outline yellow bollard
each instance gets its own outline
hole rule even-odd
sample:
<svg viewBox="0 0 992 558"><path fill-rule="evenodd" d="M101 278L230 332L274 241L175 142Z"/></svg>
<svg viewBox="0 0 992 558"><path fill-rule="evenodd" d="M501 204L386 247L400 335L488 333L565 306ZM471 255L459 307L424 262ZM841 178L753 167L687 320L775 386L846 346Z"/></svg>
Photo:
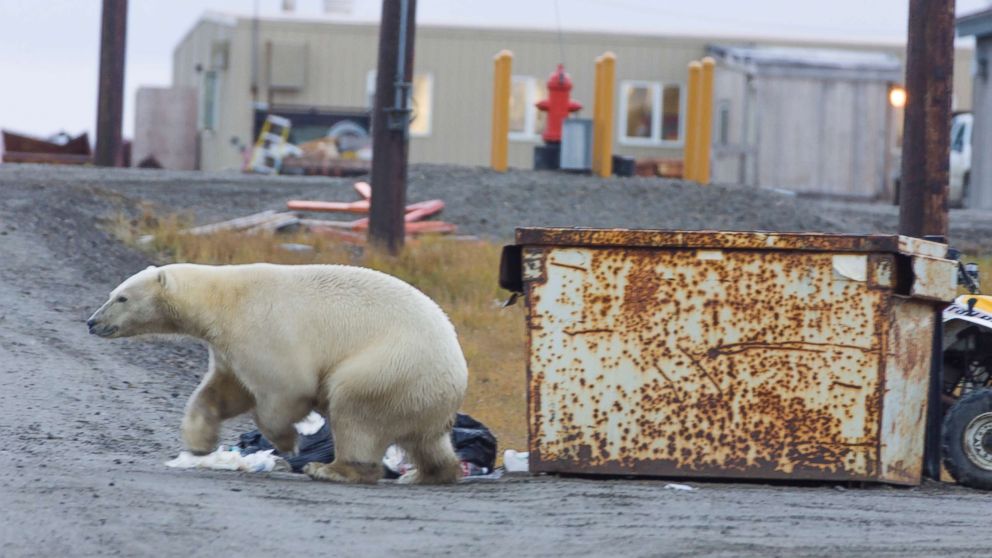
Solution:
<svg viewBox="0 0 992 558"><path fill-rule="evenodd" d="M598 153L600 149L599 145L601 140L602 133L601 129L602 125L602 104L603 100L601 91L602 81L602 56L595 58L594 73L594 93L593 116L593 126L591 168L593 175L600 175L600 169Z"/></svg>
<svg viewBox="0 0 992 558"><path fill-rule="evenodd" d="M513 54L507 50L502 50L494 58L493 105L492 111L491 144L491 167L496 171L505 172L508 167L509 122L512 61Z"/></svg>
<svg viewBox="0 0 992 558"><path fill-rule="evenodd" d="M699 123L698 145L695 152L695 179L702 184L709 184L711 173L711 160L713 117L713 97L715 60L711 57L705 57L702 61L702 67L699 92L698 108L700 116Z"/></svg>
<svg viewBox="0 0 992 558"><path fill-rule="evenodd" d="M616 56L611 52L607 52L598 58L596 75L594 121L593 156L593 172L600 177L608 177L612 175L614 108L614 99L616 68Z"/></svg>
<svg viewBox="0 0 992 558"><path fill-rule="evenodd" d="M683 164L683 178L687 180L697 180L697 153L699 142L699 125L700 121L699 106L699 96L702 66L698 61L693 61L688 66L689 75L687 97L687 119L685 129Z"/></svg>

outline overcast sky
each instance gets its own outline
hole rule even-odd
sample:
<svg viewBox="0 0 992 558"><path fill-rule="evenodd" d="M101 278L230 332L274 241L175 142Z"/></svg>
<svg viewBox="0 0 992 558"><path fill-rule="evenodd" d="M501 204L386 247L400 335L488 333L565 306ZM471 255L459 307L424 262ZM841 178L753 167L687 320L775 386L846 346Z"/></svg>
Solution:
<svg viewBox="0 0 992 558"><path fill-rule="evenodd" d="M556 0L546 0L418 0L418 23L429 24L505 26L556 29L559 21L563 30L605 30L626 32L841 40L893 43L905 41L908 0L611 0ZM95 128L100 0L0 0L0 128L46 136L64 130L74 134ZM171 77L171 56L174 46L206 10L251 15L255 0L130 0L126 71L125 136L132 134L134 92L140 85L168 85ZM377 21L381 5L380 0L353 0L351 15L323 15L324 0L296 0L296 17L339 18L364 21ZM958 15L987 8L990 0L957 0ZM282 0L258 0L262 16L282 16ZM338 4L349 4L348 0L331 0Z"/></svg>

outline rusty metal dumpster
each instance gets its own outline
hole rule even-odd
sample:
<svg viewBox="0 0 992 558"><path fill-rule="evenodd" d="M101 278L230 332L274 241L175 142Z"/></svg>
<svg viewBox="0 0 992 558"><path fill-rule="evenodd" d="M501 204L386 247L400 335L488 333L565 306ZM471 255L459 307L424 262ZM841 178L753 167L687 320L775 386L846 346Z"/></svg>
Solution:
<svg viewBox="0 0 992 558"><path fill-rule="evenodd" d="M956 291L956 263L945 258L947 245L899 236L657 231L534 228L517 230L516 245L505 248L500 283L525 295L529 336L528 391L530 464L534 472L745 478L879 481L910 485L920 483L935 304L952 299Z"/></svg>

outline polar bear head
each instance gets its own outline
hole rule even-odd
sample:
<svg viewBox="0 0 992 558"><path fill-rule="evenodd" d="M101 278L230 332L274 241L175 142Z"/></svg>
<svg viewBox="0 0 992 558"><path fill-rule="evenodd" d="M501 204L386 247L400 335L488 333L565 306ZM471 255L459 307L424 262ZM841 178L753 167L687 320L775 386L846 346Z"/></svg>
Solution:
<svg viewBox="0 0 992 558"><path fill-rule="evenodd" d="M172 333L174 328L168 307L166 294L168 279L167 269L151 266L127 279L111 292L109 298L86 322L90 333L105 338L127 337L144 334Z"/></svg>

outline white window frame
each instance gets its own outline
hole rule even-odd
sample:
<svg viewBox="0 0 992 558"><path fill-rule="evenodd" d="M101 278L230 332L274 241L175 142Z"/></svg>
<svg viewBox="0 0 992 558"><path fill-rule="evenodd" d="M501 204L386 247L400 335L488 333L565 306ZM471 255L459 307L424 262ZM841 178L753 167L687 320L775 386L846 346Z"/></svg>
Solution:
<svg viewBox="0 0 992 558"><path fill-rule="evenodd" d="M641 80L625 80L620 82L620 91L619 114L617 120L617 136L619 144L630 146L659 147L668 147L675 148L684 146L685 128L686 93L684 84L674 82L666 83L657 81ZM651 90L652 113L651 134L648 138L627 136L628 90L634 88L647 88ZM677 140L665 140L661 138L662 126L662 95L665 88L677 86L679 90L679 136Z"/></svg>
<svg viewBox="0 0 992 558"><path fill-rule="evenodd" d="M410 131L410 137L427 137L431 136L433 128L433 119L434 77L433 73L418 73L414 75L414 80L418 77L426 79L428 84L429 98L427 116L426 131L420 132ZM368 108L371 112L374 106L374 98L376 83L377 69L372 69L367 72L365 89ZM412 103L413 86L411 82L411 90L410 94L411 98L408 102L408 104Z"/></svg>
<svg viewBox="0 0 992 558"><path fill-rule="evenodd" d="M509 131L508 136L509 140L521 142L536 142L541 139L536 130L538 110L536 106L538 93L539 83L536 77L524 75L513 75L511 78L511 96L512 94L512 84L522 82L527 84L526 91L525 106L524 131Z"/></svg>

